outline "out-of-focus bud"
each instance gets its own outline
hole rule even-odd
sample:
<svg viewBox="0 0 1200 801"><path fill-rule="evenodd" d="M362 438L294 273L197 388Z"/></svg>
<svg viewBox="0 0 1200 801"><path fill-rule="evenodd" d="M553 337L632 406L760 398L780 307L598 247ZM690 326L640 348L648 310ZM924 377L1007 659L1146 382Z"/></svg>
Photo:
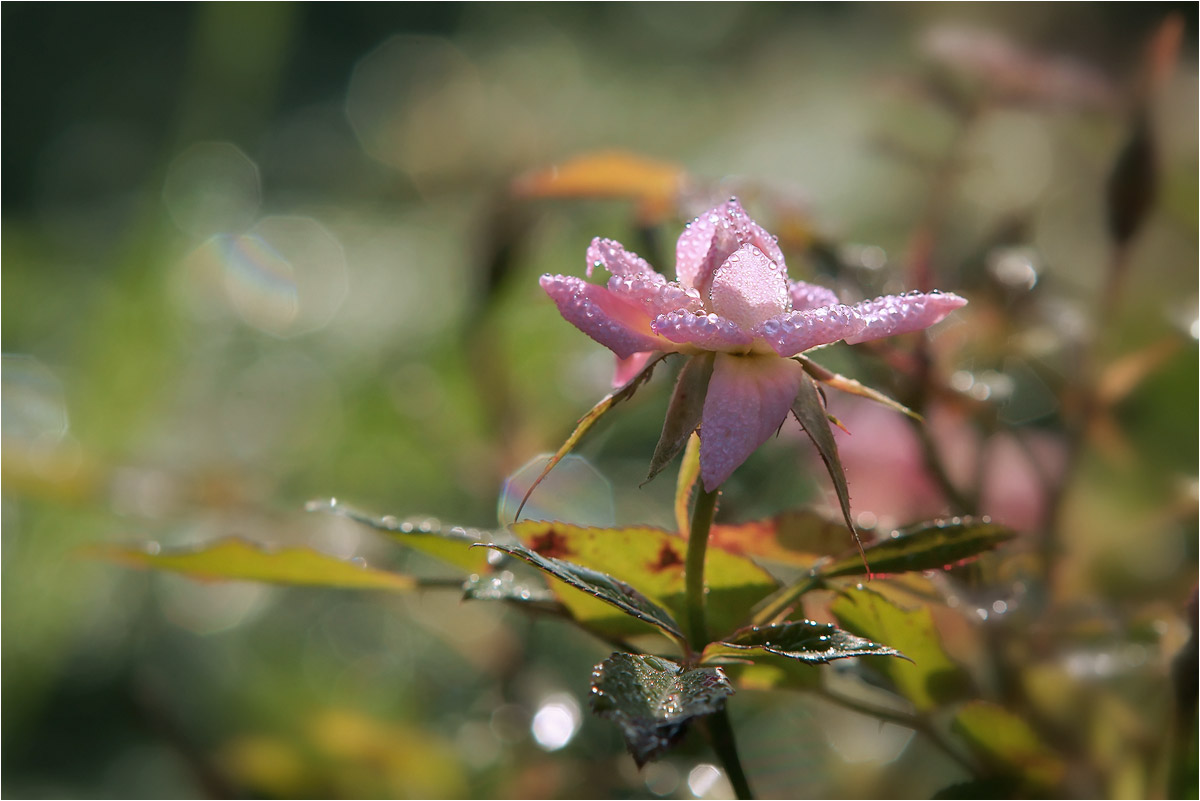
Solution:
<svg viewBox="0 0 1200 801"><path fill-rule="evenodd" d="M1145 220L1154 203L1158 182L1155 147L1149 117L1144 109L1135 115L1130 136L1117 158L1107 184L1107 221L1110 235L1118 246L1124 246L1133 238Z"/></svg>

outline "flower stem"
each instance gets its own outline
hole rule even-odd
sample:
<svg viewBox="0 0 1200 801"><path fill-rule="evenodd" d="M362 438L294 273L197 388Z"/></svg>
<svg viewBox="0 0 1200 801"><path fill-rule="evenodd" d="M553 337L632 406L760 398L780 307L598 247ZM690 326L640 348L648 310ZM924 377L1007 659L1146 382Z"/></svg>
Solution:
<svg viewBox="0 0 1200 801"><path fill-rule="evenodd" d="M693 512L687 547L685 570L686 598L689 628L689 642L695 653L699 654L709 642L706 619L704 567L708 537L715 513L718 490L706 491L701 485Z"/></svg>
<svg viewBox="0 0 1200 801"><path fill-rule="evenodd" d="M725 771L738 799L753 799L754 797L740 762L732 729L726 709L722 708L708 717L708 726L714 749L722 761Z"/></svg>
<svg viewBox="0 0 1200 801"><path fill-rule="evenodd" d="M701 484L692 515L688 541L685 568L685 578L690 651L689 659L696 659L710 641L707 628L704 567L708 539L715 512L719 490L706 491ZM724 707L706 718L713 748L724 768L738 799L754 799L738 755L732 727L726 711Z"/></svg>

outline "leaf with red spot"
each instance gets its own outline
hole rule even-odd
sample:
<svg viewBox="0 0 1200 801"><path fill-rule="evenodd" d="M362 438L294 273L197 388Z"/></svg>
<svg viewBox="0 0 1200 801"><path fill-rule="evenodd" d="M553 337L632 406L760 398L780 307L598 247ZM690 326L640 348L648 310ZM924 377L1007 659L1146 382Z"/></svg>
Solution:
<svg viewBox="0 0 1200 801"><path fill-rule="evenodd" d="M684 574L687 540L676 533L649 527L613 528L585 528L558 522L523 521L510 527L512 531L528 548L619 578L671 612L678 620L686 617ZM778 586L767 572L748 559L713 546L711 542L707 552L705 577L708 590L708 613L710 630L718 634L731 631L741 624L752 607ZM579 620L604 626L621 625L612 611L563 588L558 597ZM605 633L633 633L627 629L623 632L607 629ZM539 550L538 544L552 548L549 552Z"/></svg>
<svg viewBox="0 0 1200 801"><path fill-rule="evenodd" d="M770 518L738 524L717 524L712 527L709 540L710 547L716 547L766 563L775 563L808 570L822 558L853 552L857 560L857 553L845 536L845 525L809 510L793 510Z"/></svg>

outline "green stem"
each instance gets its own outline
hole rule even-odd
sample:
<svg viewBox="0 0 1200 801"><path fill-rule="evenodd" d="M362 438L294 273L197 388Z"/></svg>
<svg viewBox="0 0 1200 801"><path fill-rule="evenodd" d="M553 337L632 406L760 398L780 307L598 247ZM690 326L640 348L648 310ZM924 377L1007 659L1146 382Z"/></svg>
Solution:
<svg viewBox="0 0 1200 801"><path fill-rule="evenodd" d="M708 726L714 748L722 762L728 777L738 799L754 799L753 795L739 758L733 733L726 709L722 708L708 717Z"/></svg>
<svg viewBox="0 0 1200 801"><path fill-rule="evenodd" d="M698 655L709 642L706 620L704 567L708 537L715 512L718 491L707 492L701 485L693 512L687 548L685 568L686 599L688 614L690 645Z"/></svg>
<svg viewBox="0 0 1200 801"><path fill-rule="evenodd" d="M706 491L701 484L692 515L685 565L685 579L690 651L688 659L696 659L710 641L707 628L704 566L708 539L715 514L716 504L719 490ZM754 799L739 758L733 731L724 707L708 716L707 723L713 747L739 799Z"/></svg>

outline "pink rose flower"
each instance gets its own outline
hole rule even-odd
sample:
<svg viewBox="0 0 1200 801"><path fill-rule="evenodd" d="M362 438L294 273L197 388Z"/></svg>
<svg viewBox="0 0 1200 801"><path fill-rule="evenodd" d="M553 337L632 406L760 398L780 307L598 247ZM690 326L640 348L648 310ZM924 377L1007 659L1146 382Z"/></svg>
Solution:
<svg viewBox="0 0 1200 801"><path fill-rule="evenodd" d="M588 276L597 265L612 274L605 287L574 276L543 275L539 281L566 320L618 356L617 382L629 381L655 352L677 352L690 355L715 354L699 427L701 476L706 491L714 491L760 445L780 428L799 390L804 368L790 356L841 340L852 344L928 328L967 302L955 294L938 292L883 296L851 305L841 304L832 289L789 279L777 241L747 215L735 198L697 217L684 228L676 247L676 281L670 282L641 258L613 240L596 238L588 248Z"/></svg>

